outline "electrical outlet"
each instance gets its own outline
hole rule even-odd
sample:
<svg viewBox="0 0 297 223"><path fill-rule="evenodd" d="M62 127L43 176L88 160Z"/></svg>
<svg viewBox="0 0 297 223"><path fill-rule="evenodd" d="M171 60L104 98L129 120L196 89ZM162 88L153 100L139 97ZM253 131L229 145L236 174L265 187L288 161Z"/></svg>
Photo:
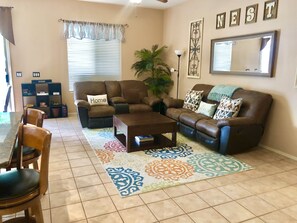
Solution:
<svg viewBox="0 0 297 223"><path fill-rule="evenodd" d="M16 77L22 77L22 72L18 71L16 73Z"/></svg>
<svg viewBox="0 0 297 223"><path fill-rule="evenodd" d="M33 72L32 75L34 77L40 77L40 72Z"/></svg>

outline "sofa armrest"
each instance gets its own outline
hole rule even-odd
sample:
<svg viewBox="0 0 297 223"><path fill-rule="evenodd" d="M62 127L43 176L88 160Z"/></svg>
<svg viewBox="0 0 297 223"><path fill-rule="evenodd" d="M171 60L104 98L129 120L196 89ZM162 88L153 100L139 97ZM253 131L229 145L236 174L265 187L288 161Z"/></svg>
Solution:
<svg viewBox="0 0 297 223"><path fill-rule="evenodd" d="M142 99L143 103L144 103L152 107L153 106L156 104L160 103L161 101L161 99L155 96L151 96L149 97L145 97Z"/></svg>
<svg viewBox="0 0 297 223"><path fill-rule="evenodd" d="M165 104L167 108L182 108L183 106L184 100L180 99L176 99L169 97L167 97L163 99L163 103Z"/></svg>
<svg viewBox="0 0 297 223"><path fill-rule="evenodd" d="M127 103L127 100L122 97L112 97L111 99L110 97L110 102L112 105L119 104Z"/></svg>
<svg viewBox="0 0 297 223"><path fill-rule="evenodd" d="M90 110L91 106L87 101L83 100L75 100L74 103L78 108L87 108L85 109Z"/></svg>
<svg viewBox="0 0 297 223"><path fill-rule="evenodd" d="M217 125L220 129L221 128L225 126L237 126L248 125L252 125L257 124L254 119L253 119L249 117L232 117L234 118L230 118L218 120Z"/></svg>

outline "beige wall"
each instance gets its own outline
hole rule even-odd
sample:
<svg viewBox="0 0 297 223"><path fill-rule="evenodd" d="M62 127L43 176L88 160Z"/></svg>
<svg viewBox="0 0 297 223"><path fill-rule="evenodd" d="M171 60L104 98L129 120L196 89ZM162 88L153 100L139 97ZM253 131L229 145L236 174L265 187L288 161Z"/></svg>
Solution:
<svg viewBox="0 0 297 223"><path fill-rule="evenodd" d="M21 83L32 81L32 71L39 71L41 75L40 79L52 79L53 81L62 83L63 97L63 101L68 105L70 113L75 111L73 103L73 94L68 91L68 77L67 56L66 41L63 37L63 23L57 21L61 18L70 20L89 21L111 23L127 24L130 26L126 30L126 42L122 44L122 79L134 79L134 73L130 68L135 59L134 56L134 51L142 48L149 48L154 44L158 44L162 43L163 17L163 11L158 10L134 8L128 8L116 5L110 5L81 2L74 0L27 0L23 1L15 0L0 0L1 6L14 6L12 11L14 32L16 45L10 45L12 64L13 83L16 102L16 110L20 111L22 109L21 88ZM23 78L17 78L14 76L16 71L23 71Z"/></svg>
<svg viewBox="0 0 297 223"><path fill-rule="evenodd" d="M173 50L179 48L187 50L189 34L189 22L198 19L204 18L204 28L202 54L202 71L201 79L190 79L186 78L186 64L187 56L182 56L180 90L180 97L183 98L187 90L197 83L220 84L229 84L238 85L250 89L271 93L274 99L274 102L269 116L266 130L261 144L284 153L297 157L297 88L294 88L294 84L297 65L297 23L296 16L297 0L285 0L279 1L278 18L273 20L263 21L263 15L264 1L258 0L247 0L243 1L233 0L227 0L223 1L211 0L206 1L200 0L189 0L188 2L165 11L164 18L164 35L163 42L169 46L170 51L170 55L167 62L176 67L177 60ZM210 39L239 35L257 33L272 30L279 30L277 57L276 58L275 74L273 78L246 76L222 75L214 75L209 73L210 49ZM244 25L245 7L256 3L259 4L257 23ZM241 7L241 16L240 25L235 27L229 27L229 15L230 11ZM226 29L215 30L216 15L223 12L227 12L227 16ZM171 93L175 95L175 87Z"/></svg>

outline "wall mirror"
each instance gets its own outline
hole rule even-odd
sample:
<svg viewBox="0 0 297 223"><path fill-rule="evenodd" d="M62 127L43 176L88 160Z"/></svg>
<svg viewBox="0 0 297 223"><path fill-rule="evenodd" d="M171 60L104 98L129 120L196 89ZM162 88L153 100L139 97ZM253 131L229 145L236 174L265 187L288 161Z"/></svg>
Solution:
<svg viewBox="0 0 297 223"><path fill-rule="evenodd" d="M270 32L260 33L249 35L231 37L216 39L211 40L211 54L210 73L217 74L251 75L257 76L261 76L272 77L275 54L276 35L276 31L272 31Z"/></svg>

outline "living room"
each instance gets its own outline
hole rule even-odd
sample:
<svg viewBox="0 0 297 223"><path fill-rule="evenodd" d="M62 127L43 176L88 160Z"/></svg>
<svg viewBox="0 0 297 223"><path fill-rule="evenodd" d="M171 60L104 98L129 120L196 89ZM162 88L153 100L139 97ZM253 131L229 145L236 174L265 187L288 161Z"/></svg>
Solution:
<svg viewBox="0 0 297 223"><path fill-rule="evenodd" d="M297 2L293 0L278 1L278 10L276 19L263 20L264 1L238 1L234 0L222 1L212 0L208 1L196 0L189 0L170 8L162 10L131 5L127 6L71 0L28 0L24 1L10 0L1 0L1 6L13 6L12 13L15 45L10 44L10 53L12 73L13 94L15 103L15 111L23 110L21 84L39 78L32 78L32 71L40 72L40 79L51 79L62 84L63 102L67 104L69 113L75 113L75 107L73 101L73 93L69 91L68 83L67 44L63 32L63 23L58 21L60 19L121 24L128 24L126 30L126 41L121 44L121 80L135 79L134 72L130 67L135 61L134 51L144 48L150 48L153 44L167 45L165 61L172 67L177 68L177 58L173 50L182 49L186 52L181 57L179 89L180 98L183 99L188 89L192 88L197 83L214 85L223 84L237 85L246 89L259 91L271 94L273 98L273 102L260 145L265 148L295 160L297 159L297 141L295 135L297 135L297 115L295 111L297 94L296 72L297 66L297 32L296 28L297 24L295 13L297 6ZM276 58L272 77L265 77L234 75L225 75L211 74L209 70L210 64L210 53L212 39L273 31L277 30ZM186 77L187 69L187 58L189 39L189 25L191 21L199 20L203 18L204 22L203 30L201 74L200 80ZM246 7L258 3L258 17L256 23L244 24ZM229 12L241 8L240 25L229 27ZM216 15L226 12L227 18L225 28L216 29ZM177 75L173 73L172 78L175 83L169 95L175 97L176 91ZM22 72L22 77L15 77L18 71Z"/></svg>

